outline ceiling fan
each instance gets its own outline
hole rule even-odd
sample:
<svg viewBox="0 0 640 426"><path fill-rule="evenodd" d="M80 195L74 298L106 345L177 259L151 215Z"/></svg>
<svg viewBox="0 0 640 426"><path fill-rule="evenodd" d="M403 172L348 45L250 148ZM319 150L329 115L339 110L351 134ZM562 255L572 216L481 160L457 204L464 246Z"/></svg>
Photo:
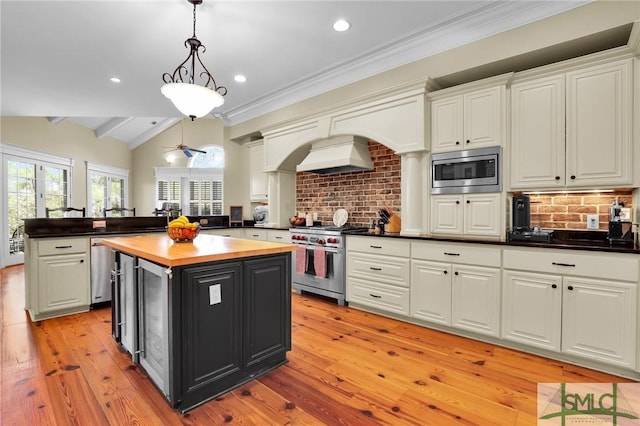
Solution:
<svg viewBox="0 0 640 426"><path fill-rule="evenodd" d="M206 154L206 151L190 147L184 144L184 127L183 120L181 120L181 143L173 147L163 147L166 148L171 148L167 151L165 153L171 152L177 150L181 150L185 156L189 158L193 157L193 153L199 153Z"/></svg>
<svg viewBox="0 0 640 426"><path fill-rule="evenodd" d="M184 153L186 157L190 158L193 157L193 152L199 153L206 154L206 151L198 149L193 148L181 143L176 146L176 147L164 152L167 153L176 150L180 150ZM167 148L172 148L170 147L164 147Z"/></svg>

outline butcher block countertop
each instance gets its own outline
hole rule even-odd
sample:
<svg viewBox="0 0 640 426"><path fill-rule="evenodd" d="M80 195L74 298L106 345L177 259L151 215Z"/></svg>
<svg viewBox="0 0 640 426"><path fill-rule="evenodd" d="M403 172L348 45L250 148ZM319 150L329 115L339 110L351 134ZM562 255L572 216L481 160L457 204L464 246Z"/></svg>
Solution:
<svg viewBox="0 0 640 426"><path fill-rule="evenodd" d="M106 238L102 241L105 245L128 254L134 255L165 266L171 267L248 257L275 254L295 251L298 246L287 244L201 234L191 242L173 242L166 233L135 236Z"/></svg>

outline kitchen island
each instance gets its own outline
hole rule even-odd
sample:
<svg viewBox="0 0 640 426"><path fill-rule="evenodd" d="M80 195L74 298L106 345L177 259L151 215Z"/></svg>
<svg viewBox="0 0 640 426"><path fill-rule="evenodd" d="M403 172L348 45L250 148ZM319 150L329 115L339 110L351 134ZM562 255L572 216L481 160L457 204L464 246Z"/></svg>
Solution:
<svg viewBox="0 0 640 426"><path fill-rule="evenodd" d="M117 251L112 316L113 336L145 370L161 392L173 406L183 412L270 371L287 362L285 353L291 349L291 251L296 250L293 245L200 234L193 242L175 243L165 233L138 236L106 238L103 243Z"/></svg>

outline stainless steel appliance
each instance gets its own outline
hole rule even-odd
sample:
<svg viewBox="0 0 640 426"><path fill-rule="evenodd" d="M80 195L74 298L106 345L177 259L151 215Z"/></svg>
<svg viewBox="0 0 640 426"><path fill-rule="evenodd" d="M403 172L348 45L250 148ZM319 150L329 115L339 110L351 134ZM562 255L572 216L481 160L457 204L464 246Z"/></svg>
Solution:
<svg viewBox="0 0 640 426"><path fill-rule="evenodd" d="M114 254L111 248L103 245L103 238L93 238L90 240L91 250L91 304L93 305L110 302L112 298L111 279L111 273L114 261Z"/></svg>
<svg viewBox="0 0 640 426"><path fill-rule="evenodd" d="M531 228L530 221L530 198L526 195L518 195L512 197L512 230L508 234L509 241L525 241L547 243L552 241L553 237L553 230L543 230L538 227Z"/></svg>
<svg viewBox="0 0 640 426"><path fill-rule="evenodd" d="M342 227L302 227L290 229L291 235L291 243L299 245L300 249L292 253L292 287L297 290L309 292L329 297L335 298L340 306L344 306L345 300L345 248L343 232L346 228ZM316 271L316 261L315 256L322 255L324 250L325 257L326 273L318 275ZM304 256L303 260L299 260L299 256ZM305 265L301 269L300 265ZM323 250L315 250L319 248Z"/></svg>
<svg viewBox="0 0 640 426"><path fill-rule="evenodd" d="M431 190L432 194L461 193L501 192L502 188L501 169L501 147L491 147L478 149L432 154L431 159Z"/></svg>

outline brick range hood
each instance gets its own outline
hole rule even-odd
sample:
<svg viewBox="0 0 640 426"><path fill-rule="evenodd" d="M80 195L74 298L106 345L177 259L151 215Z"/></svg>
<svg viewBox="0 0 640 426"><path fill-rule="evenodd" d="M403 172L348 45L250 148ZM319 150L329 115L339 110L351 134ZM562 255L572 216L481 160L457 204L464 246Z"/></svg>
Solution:
<svg viewBox="0 0 640 426"><path fill-rule="evenodd" d="M299 172L308 172L326 175L349 172L370 170L374 168L369 153L367 139L356 136L339 136L319 141L312 144L309 154L305 158L295 169Z"/></svg>

